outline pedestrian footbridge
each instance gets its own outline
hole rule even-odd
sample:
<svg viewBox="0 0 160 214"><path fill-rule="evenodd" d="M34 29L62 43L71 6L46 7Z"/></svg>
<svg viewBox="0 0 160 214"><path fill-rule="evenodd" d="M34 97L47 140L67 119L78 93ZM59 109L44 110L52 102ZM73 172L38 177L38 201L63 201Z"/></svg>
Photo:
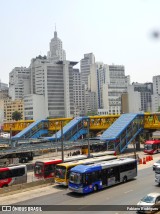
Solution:
<svg viewBox="0 0 160 214"><path fill-rule="evenodd" d="M100 131L104 132L100 140L107 142L109 148L112 144L111 142L116 140L117 142L120 141L120 144L115 147L121 151L123 151L123 148L127 146L128 142L130 143L131 139L128 141L130 133L131 135L130 129L132 130L132 134L137 135L141 130L140 128L147 130L160 130L160 113L155 113L132 114L113 115L95 116L90 116L71 118L61 118L49 119L34 121L33 120L27 121L19 121L9 122L4 123L3 127L3 131L7 132L11 132L15 136L11 138L15 140L22 139L35 138L47 136L50 136L50 133L52 133L51 137L46 138L46 140L59 141L63 135L64 140L69 140L73 141L77 139L82 135L87 134L88 130L96 133ZM126 141L123 138L123 134L127 134ZM136 125L137 130L133 129L133 124L137 124ZM138 129L138 125L141 125Z"/></svg>
<svg viewBox="0 0 160 214"><path fill-rule="evenodd" d="M89 120L89 118L87 117L77 117L72 120L60 130L54 134L54 135L50 137L46 137L45 139L51 141L59 141L63 138L64 141L74 141L81 137L83 135L88 133L88 130L86 125Z"/></svg>
<svg viewBox="0 0 160 214"><path fill-rule="evenodd" d="M139 134L144 128L144 114L136 114L131 113L127 114L122 114L108 129L104 132L100 138L100 140L106 142L107 146L107 150L113 150L117 152L118 153L122 153L127 147Z"/></svg>
<svg viewBox="0 0 160 214"><path fill-rule="evenodd" d="M11 138L14 140L21 139L35 138L39 138L37 137L41 136L45 134L48 134L48 121L46 120L39 120L37 121L36 121L32 123L27 127L23 130Z"/></svg>

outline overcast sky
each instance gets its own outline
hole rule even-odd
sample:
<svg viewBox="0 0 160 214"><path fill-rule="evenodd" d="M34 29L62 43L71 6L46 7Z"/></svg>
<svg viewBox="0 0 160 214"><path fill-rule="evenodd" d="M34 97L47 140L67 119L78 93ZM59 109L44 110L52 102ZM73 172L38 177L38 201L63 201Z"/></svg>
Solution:
<svg viewBox="0 0 160 214"><path fill-rule="evenodd" d="M160 75L160 38L155 40L151 33L156 30L160 31L160 0L0 0L0 25L1 29L0 34L0 78L2 82L9 83L9 72L15 67L24 66L28 67L32 58L40 54L46 56L49 49L49 42L54 35L55 23L57 28L58 36L63 41L63 48L66 52L67 60L80 61L85 53L93 52L97 61L101 61L106 64L117 64L125 66L125 75L130 75L132 82L137 82L142 83L147 82L151 82L154 75Z"/></svg>

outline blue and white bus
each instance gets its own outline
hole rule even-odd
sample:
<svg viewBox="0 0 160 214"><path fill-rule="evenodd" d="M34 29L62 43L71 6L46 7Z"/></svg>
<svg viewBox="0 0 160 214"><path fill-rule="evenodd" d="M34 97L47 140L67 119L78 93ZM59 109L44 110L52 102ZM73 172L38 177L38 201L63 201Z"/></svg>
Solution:
<svg viewBox="0 0 160 214"><path fill-rule="evenodd" d="M84 194L87 193L95 191L120 183L125 182L128 180L132 179L137 176L137 160L130 158L119 158L121 159L117 159L105 162L105 161L94 164L86 165L79 165L71 169L70 173L69 182L69 189L72 191Z"/></svg>

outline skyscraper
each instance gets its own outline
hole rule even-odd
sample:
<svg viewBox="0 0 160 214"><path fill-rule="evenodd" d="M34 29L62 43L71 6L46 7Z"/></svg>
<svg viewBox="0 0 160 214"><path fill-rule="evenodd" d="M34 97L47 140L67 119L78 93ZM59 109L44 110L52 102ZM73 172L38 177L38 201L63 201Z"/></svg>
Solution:
<svg viewBox="0 0 160 214"><path fill-rule="evenodd" d="M55 37L51 39L50 46L50 51L48 53L48 59L52 62L54 62L66 60L66 54L64 49L63 51L63 48L62 41L58 38L56 29L55 28L54 36Z"/></svg>
<svg viewBox="0 0 160 214"><path fill-rule="evenodd" d="M158 112L160 109L160 75L156 75L158 76L153 76L153 88L152 103L152 112Z"/></svg>
<svg viewBox="0 0 160 214"><path fill-rule="evenodd" d="M127 87L130 83L130 76L125 76L125 67L122 65L109 65L109 78L110 78L108 87L108 91L109 107L109 114L120 114L122 113L121 104L121 95L126 92L127 92Z"/></svg>
<svg viewBox="0 0 160 214"><path fill-rule="evenodd" d="M21 99L23 99L23 96L26 94L30 93L30 69L25 67L15 67L9 74L9 95L11 96L12 100Z"/></svg>
<svg viewBox="0 0 160 214"><path fill-rule="evenodd" d="M93 54L94 53L87 53L89 54L84 54L84 57L85 58L81 59L80 63L80 67L82 79L82 84L85 84L87 89L88 87L88 77L90 73L91 67L91 65L95 63L95 58Z"/></svg>

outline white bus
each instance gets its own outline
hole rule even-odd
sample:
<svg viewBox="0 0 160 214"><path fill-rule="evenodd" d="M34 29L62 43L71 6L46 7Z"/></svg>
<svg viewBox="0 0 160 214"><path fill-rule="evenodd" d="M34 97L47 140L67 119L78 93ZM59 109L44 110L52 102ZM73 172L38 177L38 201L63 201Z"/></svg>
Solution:
<svg viewBox="0 0 160 214"><path fill-rule="evenodd" d="M3 187L8 187L8 186L17 184L26 183L27 181L27 169L26 165L18 165L14 166L11 166L0 168L0 188Z"/></svg>

